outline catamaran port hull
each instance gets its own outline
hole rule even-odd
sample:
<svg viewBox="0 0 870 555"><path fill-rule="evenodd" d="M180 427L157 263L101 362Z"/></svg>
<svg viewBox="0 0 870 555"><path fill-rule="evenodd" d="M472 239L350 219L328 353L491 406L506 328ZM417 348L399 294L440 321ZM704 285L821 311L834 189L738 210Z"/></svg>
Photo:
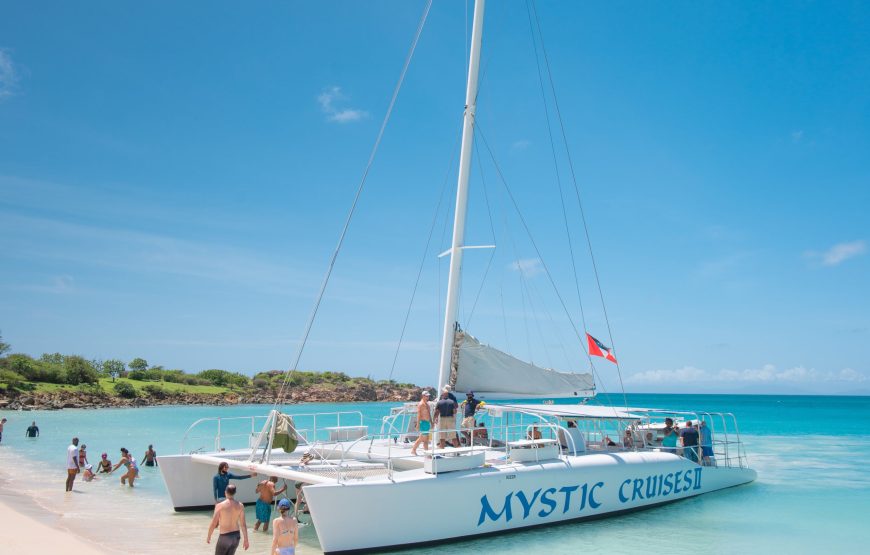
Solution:
<svg viewBox="0 0 870 555"><path fill-rule="evenodd" d="M309 485L304 489L320 544L325 553L348 553L372 551L507 532L520 529L577 520L594 519L647 508L751 482L756 478L756 471L746 468L702 467L676 455L659 452L624 452L567 457L544 462L483 467L473 470L432 475L420 472L396 473L393 480L367 481ZM428 509L417 510L424 498Z"/></svg>
<svg viewBox="0 0 870 555"><path fill-rule="evenodd" d="M158 464L172 502L175 511L213 510L215 502L213 491L213 478L217 473L217 465L194 460L193 455L158 456ZM244 503L254 503L257 498L256 490L257 479L231 480L237 487L236 499ZM232 471L236 474L250 474L247 472Z"/></svg>

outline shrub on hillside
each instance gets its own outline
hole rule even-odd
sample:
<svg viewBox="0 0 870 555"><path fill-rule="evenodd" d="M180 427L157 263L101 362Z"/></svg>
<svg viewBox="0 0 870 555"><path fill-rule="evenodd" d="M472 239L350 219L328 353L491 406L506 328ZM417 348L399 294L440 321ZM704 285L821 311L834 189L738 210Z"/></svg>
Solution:
<svg viewBox="0 0 870 555"><path fill-rule="evenodd" d="M218 369L212 369L199 372L196 376L208 382L213 385L223 387L237 386L242 387L249 385L250 382L248 377L241 374Z"/></svg>
<svg viewBox="0 0 870 555"><path fill-rule="evenodd" d="M152 384L148 384L143 387L143 391L150 396L157 399L164 399L169 396L169 392L167 390L160 386Z"/></svg>
<svg viewBox="0 0 870 555"><path fill-rule="evenodd" d="M145 381L147 378L147 371L141 370L132 370L127 373L127 378L138 381Z"/></svg>
<svg viewBox="0 0 870 555"><path fill-rule="evenodd" d="M256 378L252 380L252 382L253 386L258 389L265 389L270 385L270 381L266 379L260 378Z"/></svg>
<svg viewBox="0 0 870 555"><path fill-rule="evenodd" d="M125 398L136 398L138 394L135 387L131 384L127 382L117 382L114 387L114 392L119 396Z"/></svg>
<svg viewBox="0 0 870 555"><path fill-rule="evenodd" d="M0 369L0 383L5 384L7 389L14 389L20 387L23 383L25 381L24 376L14 371L6 369Z"/></svg>
<svg viewBox="0 0 870 555"><path fill-rule="evenodd" d="M92 364L81 356L73 355L64 357L64 367L67 383L74 385L83 384L98 383L99 379L99 374Z"/></svg>

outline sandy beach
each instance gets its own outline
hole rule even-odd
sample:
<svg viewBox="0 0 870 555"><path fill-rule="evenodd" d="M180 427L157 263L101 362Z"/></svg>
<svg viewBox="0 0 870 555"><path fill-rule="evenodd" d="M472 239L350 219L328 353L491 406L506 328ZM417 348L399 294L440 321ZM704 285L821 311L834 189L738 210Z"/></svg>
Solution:
<svg viewBox="0 0 870 555"><path fill-rule="evenodd" d="M73 555L99 555L105 552L79 538L67 531L50 525L25 514L17 512L8 504L9 500L0 496L0 519L3 523L4 530L15 532L4 534L3 552L20 554L63 553Z"/></svg>

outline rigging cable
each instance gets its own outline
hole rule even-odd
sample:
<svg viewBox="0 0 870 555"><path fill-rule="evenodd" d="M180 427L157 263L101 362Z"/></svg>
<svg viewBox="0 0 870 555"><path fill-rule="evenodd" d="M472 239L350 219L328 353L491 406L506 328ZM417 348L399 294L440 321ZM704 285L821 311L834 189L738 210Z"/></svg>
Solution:
<svg viewBox="0 0 870 555"><path fill-rule="evenodd" d="M339 253L341 249L368 176L406 75L427 19L433 0L428 0L425 6L393 93L360 181L352 204L347 216L336 247L332 255L313 308L305 328L302 339L293 364L286 374L273 406L273 410L277 407L290 380L290 371L297 369L303 353Z"/></svg>
<svg viewBox="0 0 870 555"><path fill-rule="evenodd" d="M454 156L450 158L450 163L443 182L429 232L426 242L414 285L411 297L408 304L399 339L394 355L388 378L388 380L392 380L393 375L406 330L409 319L427 257L432 239L447 187L460 142L461 133L457 138L453 148Z"/></svg>
<svg viewBox="0 0 870 555"><path fill-rule="evenodd" d="M574 166L568 145L567 136L559 105L554 82L547 52L543 38L540 22L534 0L532 0L531 5L541 43L541 48L547 71L554 101L554 105L559 123L577 201L580 211L590 257L608 332L611 348L615 354L616 350L602 289L593 251L586 218L581 199ZM625 406L628 404L619 363L616 362L617 372Z"/></svg>
<svg viewBox="0 0 870 555"><path fill-rule="evenodd" d="M531 9L529 0L526 0L526 4L529 23L529 28L533 46L542 102L544 109L549 142L552 154L564 226L567 239L574 281L580 312L583 329L588 330L581 294L572 237L569 224L557 154L550 118L550 112L544 86L544 82L539 53L533 25ZM583 350L587 357L590 367L593 366L592 357L584 345Z"/></svg>
<svg viewBox="0 0 870 555"><path fill-rule="evenodd" d="M573 320L565 302L559 291L539 248L512 192L496 160L493 152L487 140L479 121L476 121L477 135L482 141L493 163L494 167L528 237L540 261L546 275L559 301L566 316L571 324L572 329L579 342L583 345L583 341ZM593 366L591 369L594 377L601 377ZM604 382L599 379L605 394Z"/></svg>

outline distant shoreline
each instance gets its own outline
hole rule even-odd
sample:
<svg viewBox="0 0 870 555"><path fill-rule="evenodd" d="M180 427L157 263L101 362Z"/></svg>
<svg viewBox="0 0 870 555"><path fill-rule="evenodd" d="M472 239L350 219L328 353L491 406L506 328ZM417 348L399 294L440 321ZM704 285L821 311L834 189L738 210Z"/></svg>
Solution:
<svg viewBox="0 0 870 555"><path fill-rule="evenodd" d="M276 402L276 395L273 391L256 392L244 391L221 393L193 393L189 392L148 394L127 398L110 394L69 389L48 392L42 391L22 391L0 392L0 410L48 410L77 409L122 408L162 406L192 406L201 405L226 406L256 404L270 405ZM292 404L315 402L329 403L348 402L405 402L418 400L424 388L411 385L382 385L375 387L364 384L349 384L336 387L320 385L289 387L282 397L281 403Z"/></svg>

